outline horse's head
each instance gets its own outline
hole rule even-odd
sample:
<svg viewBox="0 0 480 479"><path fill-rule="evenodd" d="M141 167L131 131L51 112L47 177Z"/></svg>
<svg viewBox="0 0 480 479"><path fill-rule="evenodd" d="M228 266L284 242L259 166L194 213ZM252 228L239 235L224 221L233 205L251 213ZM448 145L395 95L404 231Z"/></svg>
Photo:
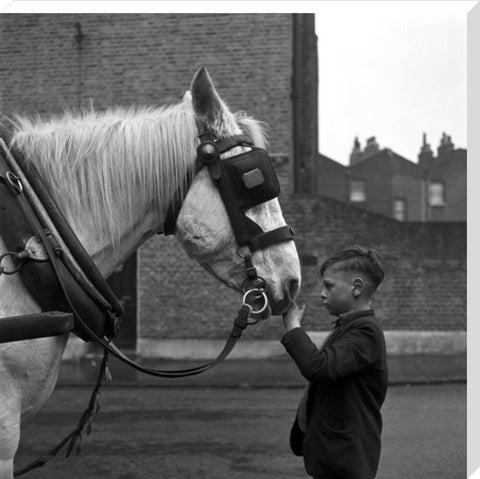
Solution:
<svg viewBox="0 0 480 479"><path fill-rule="evenodd" d="M207 167L203 167L197 173L189 189L180 211L176 225L176 235L189 255L194 258L217 278L236 290L249 289L244 258L249 252L249 246L239 247L224 201ZM265 287L272 313L277 314L284 312L295 298L300 288L301 276L299 260L295 245L289 236L277 198L256 204L244 212L251 229L258 233L278 230L281 234L275 234L252 249L251 259L259 277L265 279ZM216 91L206 70L202 69L197 72L192 82L190 93L185 95L184 102L191 103L195 117L200 128L208 131L211 139L220 142L237 135L247 135L256 147L265 147L265 139L259 123L244 115L231 113ZM248 146L233 143L234 147L228 147L221 155L221 161L251 150ZM256 171L248 188L253 188L257 183L261 184L266 179ZM233 202L241 199L234 196Z"/></svg>

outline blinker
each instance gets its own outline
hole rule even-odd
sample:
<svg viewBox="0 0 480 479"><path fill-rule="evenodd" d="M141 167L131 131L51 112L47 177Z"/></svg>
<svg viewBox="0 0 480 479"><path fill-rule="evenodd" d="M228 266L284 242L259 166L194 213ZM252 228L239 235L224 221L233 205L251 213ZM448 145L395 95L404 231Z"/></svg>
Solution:
<svg viewBox="0 0 480 479"><path fill-rule="evenodd" d="M259 186L263 184L265 180L261 170L257 168L254 169L249 171L243 174L242 178L244 184L247 189L251 189L257 186Z"/></svg>

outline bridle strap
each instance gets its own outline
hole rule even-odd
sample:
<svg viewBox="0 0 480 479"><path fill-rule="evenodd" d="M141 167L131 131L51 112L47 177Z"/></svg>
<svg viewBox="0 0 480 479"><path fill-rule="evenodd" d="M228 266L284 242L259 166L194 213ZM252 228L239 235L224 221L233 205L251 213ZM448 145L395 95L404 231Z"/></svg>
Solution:
<svg viewBox="0 0 480 479"><path fill-rule="evenodd" d="M285 225L285 226L263 233L249 241L249 245L252 251L264 249L268 246L285 241L294 240L294 232L291 226Z"/></svg>

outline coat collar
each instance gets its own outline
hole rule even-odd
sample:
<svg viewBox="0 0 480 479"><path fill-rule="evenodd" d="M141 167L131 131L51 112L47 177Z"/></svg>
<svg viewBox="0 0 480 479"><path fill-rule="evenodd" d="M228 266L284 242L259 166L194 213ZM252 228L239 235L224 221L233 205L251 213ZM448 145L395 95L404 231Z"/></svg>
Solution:
<svg viewBox="0 0 480 479"><path fill-rule="evenodd" d="M336 320L332 321L334 328L337 328L352 321L353 320L365 316L370 316L374 315L374 312L371 308L366 310L354 310L346 312L347 313L340 314Z"/></svg>

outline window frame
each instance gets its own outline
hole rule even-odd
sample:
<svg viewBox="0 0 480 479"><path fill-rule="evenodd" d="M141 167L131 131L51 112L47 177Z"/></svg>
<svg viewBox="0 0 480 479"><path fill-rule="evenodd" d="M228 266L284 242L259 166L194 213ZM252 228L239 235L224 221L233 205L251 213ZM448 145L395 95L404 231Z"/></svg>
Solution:
<svg viewBox="0 0 480 479"><path fill-rule="evenodd" d="M357 204L362 204L366 203L367 199L366 188L366 184L365 180L358 178L351 178L349 184L349 202ZM353 184L362 185L360 189L354 191ZM359 194L362 199L355 199L354 196L355 194Z"/></svg>
<svg viewBox="0 0 480 479"><path fill-rule="evenodd" d="M442 180L430 180L428 184L428 203L429 207L446 207L446 193L445 182ZM432 194L432 188L437 186L441 187L441 195L434 191L434 194ZM435 196L435 201L432 201L432 196ZM441 198L438 201L437 197Z"/></svg>
<svg viewBox="0 0 480 479"><path fill-rule="evenodd" d="M395 220L400 221L407 221L408 219L408 208L407 199L406 197L402 197L398 196L400 197L394 197L392 207L392 216ZM402 218L397 217L397 212L396 205L401 203L402 205L403 203L403 208L400 213L404 214Z"/></svg>

